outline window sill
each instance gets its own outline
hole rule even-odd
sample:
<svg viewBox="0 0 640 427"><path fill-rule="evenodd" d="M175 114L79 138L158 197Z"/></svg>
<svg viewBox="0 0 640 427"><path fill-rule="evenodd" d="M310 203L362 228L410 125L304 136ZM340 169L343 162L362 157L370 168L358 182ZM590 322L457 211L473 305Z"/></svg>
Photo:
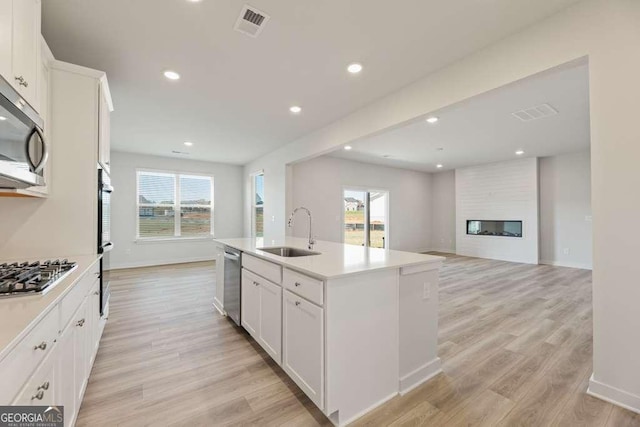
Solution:
<svg viewBox="0 0 640 427"><path fill-rule="evenodd" d="M208 236L204 237L178 237L156 238L136 238L133 243L140 244L144 244L167 243L186 242L209 241L213 241L215 236Z"/></svg>

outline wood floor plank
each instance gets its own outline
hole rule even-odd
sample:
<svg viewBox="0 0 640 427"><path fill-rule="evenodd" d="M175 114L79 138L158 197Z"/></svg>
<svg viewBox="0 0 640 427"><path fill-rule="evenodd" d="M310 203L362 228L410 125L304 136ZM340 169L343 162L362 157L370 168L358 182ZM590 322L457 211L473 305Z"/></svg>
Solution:
<svg viewBox="0 0 640 427"><path fill-rule="evenodd" d="M397 396L352 424L356 426L516 426L598 426L617 427L640 426L640 416L584 394L591 368L591 272L584 270L523 264L447 255L440 282L439 350L444 372L403 396ZM77 422L77 426L141 426L145 425L232 426L328 426L332 424L250 336L216 311L212 305L215 288L215 262L207 262L113 271L111 311Z"/></svg>

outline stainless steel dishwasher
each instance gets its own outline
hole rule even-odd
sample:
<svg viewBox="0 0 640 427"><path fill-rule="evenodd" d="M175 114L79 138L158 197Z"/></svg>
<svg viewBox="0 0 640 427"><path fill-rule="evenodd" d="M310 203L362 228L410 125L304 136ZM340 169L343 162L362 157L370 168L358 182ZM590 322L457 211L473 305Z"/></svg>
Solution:
<svg viewBox="0 0 640 427"><path fill-rule="evenodd" d="M224 308L228 316L240 327L241 322L241 252L231 247L225 246L224 261Z"/></svg>

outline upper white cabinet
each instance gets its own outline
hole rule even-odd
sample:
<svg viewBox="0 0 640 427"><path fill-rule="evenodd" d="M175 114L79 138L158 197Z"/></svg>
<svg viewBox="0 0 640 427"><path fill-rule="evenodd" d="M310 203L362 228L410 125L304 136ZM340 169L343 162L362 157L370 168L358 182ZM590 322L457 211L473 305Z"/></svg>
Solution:
<svg viewBox="0 0 640 427"><path fill-rule="evenodd" d="M3 76L24 98L30 104L37 110L39 109L37 91L38 64L40 63L41 6L41 0L0 0L0 21L2 28L0 32L0 56L2 63L0 70ZM9 33L11 37L7 39Z"/></svg>
<svg viewBox="0 0 640 427"><path fill-rule="evenodd" d="M13 0L0 0L0 75L4 77L7 81L10 81L12 70L12 38Z"/></svg>
<svg viewBox="0 0 640 427"><path fill-rule="evenodd" d="M100 88L99 111L99 137L98 141L99 161L100 164L109 174L110 170L110 115L112 110L109 92L105 82L102 82Z"/></svg>

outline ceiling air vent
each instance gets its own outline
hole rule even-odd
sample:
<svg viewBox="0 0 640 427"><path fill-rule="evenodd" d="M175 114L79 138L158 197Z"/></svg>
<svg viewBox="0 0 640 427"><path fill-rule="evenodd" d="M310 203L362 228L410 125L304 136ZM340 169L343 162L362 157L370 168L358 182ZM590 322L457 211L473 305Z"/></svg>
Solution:
<svg viewBox="0 0 640 427"><path fill-rule="evenodd" d="M241 11L240 15L237 20L234 27L235 30L250 36L253 37L257 37L263 29L265 25L270 18L268 15L246 4Z"/></svg>
<svg viewBox="0 0 640 427"><path fill-rule="evenodd" d="M557 110L549 104L545 104L521 110L511 113L515 117L524 122L526 122L543 118L559 114Z"/></svg>

